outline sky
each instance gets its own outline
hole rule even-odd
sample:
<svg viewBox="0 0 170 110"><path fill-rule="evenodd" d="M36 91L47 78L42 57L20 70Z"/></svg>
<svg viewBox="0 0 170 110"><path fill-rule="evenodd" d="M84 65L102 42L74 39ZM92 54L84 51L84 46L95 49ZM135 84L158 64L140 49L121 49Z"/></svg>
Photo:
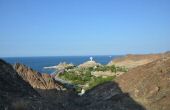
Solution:
<svg viewBox="0 0 170 110"><path fill-rule="evenodd" d="M32 56L63 56L86 55L118 55L127 54L156 53L168 51L170 50L170 0L0 0L0 57Z"/></svg>

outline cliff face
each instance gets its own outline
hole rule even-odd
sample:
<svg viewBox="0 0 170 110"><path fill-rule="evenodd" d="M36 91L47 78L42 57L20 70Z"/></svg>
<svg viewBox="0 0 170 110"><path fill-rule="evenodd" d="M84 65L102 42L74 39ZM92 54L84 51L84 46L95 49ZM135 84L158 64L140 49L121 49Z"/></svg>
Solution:
<svg viewBox="0 0 170 110"><path fill-rule="evenodd" d="M54 89L55 90L61 90L63 89L62 85L57 82L48 74L42 74L38 72L33 70L22 64L15 64L14 67L17 72L18 72L19 76L20 76L34 88L37 89L50 90Z"/></svg>
<svg viewBox="0 0 170 110"><path fill-rule="evenodd" d="M35 97L40 95L26 82L18 75L11 65L1 60L0 61L0 109L3 109L6 105L10 105L11 102L14 101L19 98L30 97Z"/></svg>
<svg viewBox="0 0 170 110"><path fill-rule="evenodd" d="M147 110L170 110L170 58L168 57L167 57L155 61L145 65L137 67L124 74L117 79L117 83L118 83L123 92L125 92L129 93L131 97L141 104L146 107Z"/></svg>

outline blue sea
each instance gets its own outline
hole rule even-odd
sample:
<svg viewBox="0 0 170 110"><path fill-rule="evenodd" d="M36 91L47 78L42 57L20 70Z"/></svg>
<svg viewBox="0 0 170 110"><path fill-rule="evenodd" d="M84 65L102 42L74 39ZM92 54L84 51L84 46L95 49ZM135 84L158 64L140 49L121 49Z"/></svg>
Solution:
<svg viewBox="0 0 170 110"><path fill-rule="evenodd" d="M33 69L42 73L49 73L49 74L55 71L53 70L45 69L42 67L54 66L60 63L60 62L73 63L74 65L78 65L83 63L89 60L89 57L93 57L93 61L94 60L99 63L103 64L107 64L109 62L113 59L121 56L113 56L107 55L109 56L64 56L48 57L6 57L1 59L3 59L7 62L11 64L19 63L24 64L32 68Z"/></svg>

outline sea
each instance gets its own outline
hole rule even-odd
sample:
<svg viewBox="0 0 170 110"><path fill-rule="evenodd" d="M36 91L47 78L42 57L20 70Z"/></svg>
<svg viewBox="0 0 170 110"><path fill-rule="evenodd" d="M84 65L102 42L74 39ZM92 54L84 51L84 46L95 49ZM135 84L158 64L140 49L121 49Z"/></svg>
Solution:
<svg viewBox="0 0 170 110"><path fill-rule="evenodd" d="M46 73L50 74L54 72L56 70L50 69L44 69L44 67L53 66L58 65L58 64L63 62L70 63L75 64L73 65L78 65L90 60L90 57L92 57L94 61L95 61L104 65L109 63L112 59L119 57L121 56L111 55L100 56L100 55L98 56L58 56L42 57L3 57L2 59L11 64L20 63L26 65L31 68L41 73Z"/></svg>

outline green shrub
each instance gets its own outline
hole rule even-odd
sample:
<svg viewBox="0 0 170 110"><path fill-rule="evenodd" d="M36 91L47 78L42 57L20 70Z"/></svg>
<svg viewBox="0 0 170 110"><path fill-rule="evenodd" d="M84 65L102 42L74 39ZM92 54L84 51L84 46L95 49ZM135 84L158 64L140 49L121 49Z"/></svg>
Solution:
<svg viewBox="0 0 170 110"><path fill-rule="evenodd" d="M99 66L93 70L98 71L104 71L102 72L107 71L109 70L109 67L107 66Z"/></svg>
<svg viewBox="0 0 170 110"><path fill-rule="evenodd" d="M76 90L78 91L82 89L81 88L79 85L87 85L85 84L89 85L89 86L83 89L87 90L92 89L94 87L100 84L110 81L111 81L115 78L113 76L109 76L105 78L101 77L96 77L92 75L91 74L92 71L111 71L116 73L118 71L125 71L126 69L127 68L117 67L114 65L111 66L99 66L96 68L90 68L92 67L88 68L78 69L75 70L75 69L68 72L64 72L64 73L59 75L60 78L66 80L66 81L70 81L72 83L76 86Z"/></svg>
<svg viewBox="0 0 170 110"><path fill-rule="evenodd" d="M110 70L115 73L117 72L116 66L115 65L111 65L113 66L110 66Z"/></svg>

